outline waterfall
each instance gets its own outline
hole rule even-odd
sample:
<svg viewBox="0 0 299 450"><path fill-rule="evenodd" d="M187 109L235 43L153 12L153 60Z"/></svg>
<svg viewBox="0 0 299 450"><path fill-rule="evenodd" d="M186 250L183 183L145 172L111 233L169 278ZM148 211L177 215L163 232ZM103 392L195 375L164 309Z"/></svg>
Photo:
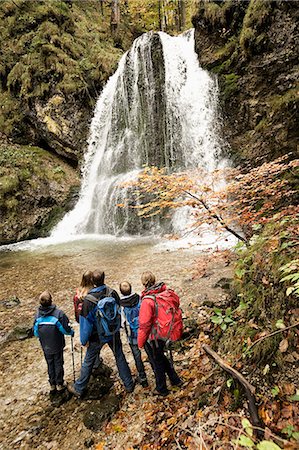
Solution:
<svg viewBox="0 0 299 450"><path fill-rule="evenodd" d="M202 167L206 170L211 171L216 168L220 147L220 143L217 133L217 83L208 73L199 67L197 55L194 50L194 42L193 29L183 35L172 37L162 32L149 32L135 40L131 49L121 58L117 71L109 80L97 102L90 130L89 144L82 171L83 179L79 199L74 209L66 215L53 231L52 236L64 235L105 234L119 235L129 233L138 233L158 229L161 224L140 218L129 208L123 209L116 206L130 196L130 190L119 187L122 183L133 179L144 165L154 165L175 170Z"/></svg>

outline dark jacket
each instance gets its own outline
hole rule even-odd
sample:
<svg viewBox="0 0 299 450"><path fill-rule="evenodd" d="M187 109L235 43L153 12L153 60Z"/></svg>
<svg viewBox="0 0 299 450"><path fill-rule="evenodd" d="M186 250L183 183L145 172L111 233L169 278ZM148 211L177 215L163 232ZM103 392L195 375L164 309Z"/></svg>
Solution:
<svg viewBox="0 0 299 450"><path fill-rule="evenodd" d="M97 306L97 301L106 297L112 297L116 299L117 304L120 304L120 300L119 296L116 291L105 285L104 285L91 289L88 294L83 300L82 310L79 317L80 331L80 340L82 345L86 345L88 341L89 342L100 342L96 326L96 316L95 314Z"/></svg>
<svg viewBox="0 0 299 450"><path fill-rule="evenodd" d="M139 302L140 301L140 297L137 293L133 293L132 295L126 296L120 298L120 305L123 307L132 307L136 306Z"/></svg>
<svg viewBox="0 0 299 450"><path fill-rule="evenodd" d="M54 304L46 307L42 306L38 308L35 318L34 325L34 335L39 338L42 347L45 354L54 354L62 351L65 346L65 340L64 335L69 335L73 336L74 332L70 326L68 317L59 309Z"/></svg>
<svg viewBox="0 0 299 450"><path fill-rule="evenodd" d="M137 345L137 332L136 327L138 327L139 321L138 317L139 315L140 297L138 293L134 293L127 296L120 297L120 304L122 308L122 314L124 327L130 344ZM135 324L135 329L131 328L131 323ZM138 306L139 304L138 308L134 308Z"/></svg>

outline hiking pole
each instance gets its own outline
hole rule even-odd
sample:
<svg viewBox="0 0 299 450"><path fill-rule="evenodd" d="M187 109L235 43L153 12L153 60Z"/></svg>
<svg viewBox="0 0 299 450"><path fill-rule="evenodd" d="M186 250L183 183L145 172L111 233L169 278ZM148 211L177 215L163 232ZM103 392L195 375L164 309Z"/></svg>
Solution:
<svg viewBox="0 0 299 450"><path fill-rule="evenodd" d="M75 382L75 366L74 351L73 336L71 336L71 348L72 360L73 370L73 374L74 384Z"/></svg>
<svg viewBox="0 0 299 450"><path fill-rule="evenodd" d="M81 361L81 367L82 369L83 359L83 350L81 345L80 349L81 351L80 355Z"/></svg>
<svg viewBox="0 0 299 450"><path fill-rule="evenodd" d="M171 343L169 340L166 343L166 348L168 352L169 356L169 360L172 368L174 367L173 358Z"/></svg>

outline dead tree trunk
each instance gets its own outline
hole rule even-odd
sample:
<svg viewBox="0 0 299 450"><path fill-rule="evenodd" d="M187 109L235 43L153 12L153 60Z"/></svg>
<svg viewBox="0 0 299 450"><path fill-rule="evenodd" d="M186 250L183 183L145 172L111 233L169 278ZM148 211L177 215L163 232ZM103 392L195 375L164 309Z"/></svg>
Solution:
<svg viewBox="0 0 299 450"><path fill-rule="evenodd" d="M248 400L249 407L249 411L252 424L256 429L256 434L259 438L263 437L264 432L263 431L264 425L259 417L256 403L255 394L255 388L246 380L242 374L232 367L227 363L214 351L207 345L203 344L202 348L218 363L221 368L227 372L239 382L244 389Z"/></svg>

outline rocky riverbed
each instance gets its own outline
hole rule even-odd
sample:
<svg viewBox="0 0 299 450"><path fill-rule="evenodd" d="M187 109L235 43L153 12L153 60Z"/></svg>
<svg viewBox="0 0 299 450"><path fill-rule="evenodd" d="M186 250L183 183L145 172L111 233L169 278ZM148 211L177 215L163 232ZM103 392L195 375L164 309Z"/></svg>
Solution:
<svg viewBox="0 0 299 450"><path fill-rule="evenodd" d="M150 366L145 363L151 384L147 390L138 385L133 394L125 394L119 380L110 349L104 348L102 354L104 362L113 369L112 375L113 387L109 394L100 401L88 397L83 401L72 398L59 406L51 401L49 396L45 362L38 341L34 338L12 341L7 341L8 334L17 327L31 325L39 293L48 288L52 293L56 303L73 319L72 296L83 271L89 268L104 268L107 278L107 284L117 289L119 281L126 279L131 281L136 292L141 290L140 275L143 270L150 269L180 294L185 317L200 322L206 318L207 314L203 305L210 301L220 304L227 296L221 287L214 287L221 278L230 278L232 269L226 257L212 259L204 271L196 272L197 258L206 259L194 248L164 252L147 242L112 241L108 242L88 242L48 247L42 250L4 253L1 260L2 278L1 300L16 297L21 301L2 306L0 313L2 326L2 348L1 371L3 375L0 390L1 416L1 449L57 449L62 450L90 448L122 449L137 448L146 433L146 416L148 407L151 411L160 402L152 394L154 384ZM94 415L99 415L110 398L118 420L122 417L126 424L122 429L107 418L111 413L103 417L104 422L102 426L92 420ZM71 382L73 378L71 345L68 339L65 351L65 379ZM175 359L178 370L181 374L188 374L190 361L184 354L175 352ZM78 324L73 324L76 331L74 352L76 377L80 369L80 352ZM129 347L125 343L125 351L134 375L136 373ZM180 395L174 391L167 401L170 409L173 396ZM105 441L105 447L95 447ZM107 437L107 426L110 431Z"/></svg>

